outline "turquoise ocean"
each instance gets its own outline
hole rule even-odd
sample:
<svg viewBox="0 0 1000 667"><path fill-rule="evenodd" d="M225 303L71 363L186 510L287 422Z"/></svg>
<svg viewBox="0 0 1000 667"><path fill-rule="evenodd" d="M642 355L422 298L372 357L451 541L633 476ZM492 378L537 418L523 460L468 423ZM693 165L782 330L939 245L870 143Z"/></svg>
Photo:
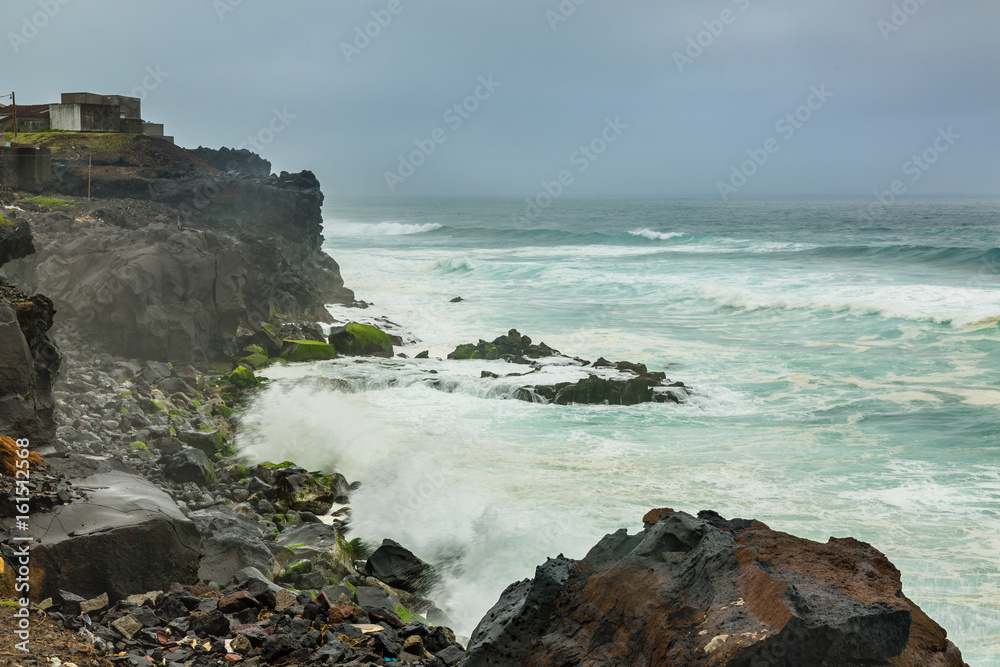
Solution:
<svg viewBox="0 0 1000 667"><path fill-rule="evenodd" d="M528 576L548 556L582 557L601 536L623 527L638 530L644 513L655 506L759 519L773 528L816 540L849 535L876 545L901 570L904 591L947 630L971 665L1000 665L1000 203L995 200L909 200L868 214L872 201L562 200L528 220L523 201L460 199L357 199L326 202L326 249L340 264L346 284L373 306L364 310L329 307L340 320L397 324L409 359L370 361L342 360L270 370L273 382L252 407L241 446L250 456L272 460L293 459L313 469L335 469L364 484L352 498L352 536L373 545L392 537L438 567L444 578L434 597L466 636L509 583ZM572 356L641 362L693 387L698 394L685 405L553 406L506 399L519 387L518 378L480 379L481 371L512 372L504 362L448 361L445 355L460 343L494 338L512 328ZM553 366L542 374L553 381L581 376L571 367ZM429 349L429 360L411 358Z"/></svg>

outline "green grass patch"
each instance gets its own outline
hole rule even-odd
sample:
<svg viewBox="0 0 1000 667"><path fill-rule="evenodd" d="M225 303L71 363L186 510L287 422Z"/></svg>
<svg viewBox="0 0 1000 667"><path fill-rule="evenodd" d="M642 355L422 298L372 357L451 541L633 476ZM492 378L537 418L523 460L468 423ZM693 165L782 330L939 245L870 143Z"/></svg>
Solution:
<svg viewBox="0 0 1000 667"><path fill-rule="evenodd" d="M42 210L52 210L72 207L75 203L55 197L35 196L24 200L20 203Z"/></svg>
<svg viewBox="0 0 1000 667"><path fill-rule="evenodd" d="M401 620L405 624L416 622L422 623L426 625L430 625L426 618L416 614L414 614L405 609L402 605L397 605L394 610L397 615Z"/></svg>

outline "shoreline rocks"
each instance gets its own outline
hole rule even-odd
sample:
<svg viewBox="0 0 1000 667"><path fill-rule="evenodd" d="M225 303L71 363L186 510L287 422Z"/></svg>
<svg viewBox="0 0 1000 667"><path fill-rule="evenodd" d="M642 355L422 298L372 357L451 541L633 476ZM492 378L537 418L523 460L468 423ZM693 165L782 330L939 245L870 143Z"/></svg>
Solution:
<svg viewBox="0 0 1000 667"><path fill-rule="evenodd" d="M369 356L389 358L394 357L393 346L393 341L390 336L377 327L352 322L340 327L334 327L329 336L329 343L336 349L339 354L346 356Z"/></svg>
<svg viewBox="0 0 1000 667"><path fill-rule="evenodd" d="M508 334L498 337L491 344L481 339L478 343L459 345L447 358L454 360L503 360L511 363L532 366L532 372L542 369L539 359L562 358L567 364L602 371L614 372L615 376L592 374L575 382L563 382L549 385L541 384L525 385L513 396L520 400L561 405L582 404L603 404L628 406L651 402L680 404L688 400L692 390L682 382L671 382L663 372L650 372L645 365L624 361L612 363L602 357L592 363L577 357L569 357L543 343L534 344L530 338L511 328ZM499 375L489 371L481 371L481 379L499 379ZM526 375L529 373L507 374L508 375Z"/></svg>
<svg viewBox="0 0 1000 667"><path fill-rule="evenodd" d="M228 383L224 370L128 360L96 352L74 338L67 356L66 375L58 389L61 449L44 457L46 469L33 472L32 524L39 539L32 548L32 602L118 663L146 664L146 656L216 665L242 659L264 665L293 658L304 664L333 665L391 657L430 667L457 663L465 653L452 632L439 624L445 617L418 584L395 589L391 584L416 584L410 570L375 568L365 574L364 546L343 536L351 516L349 506L321 519L336 503L347 504L353 487L342 475L308 471L289 462L250 466L236 458L230 441L237 424L233 411L251 394ZM13 478L0 477L0 554L13 565ZM0 582L0 595L14 595L11 566Z"/></svg>
<svg viewBox="0 0 1000 667"><path fill-rule="evenodd" d="M851 538L831 538L825 545L776 531L757 521L724 518L713 512L702 512L696 517L664 508L647 514L643 531L631 536L624 529L602 539L583 560L551 559L537 570L535 578L511 585L473 633L463 667L499 667L529 664L562 664L636 667L672 664L805 666L920 665L964 666L959 650L945 639L945 632L902 593L899 571L876 548Z"/></svg>

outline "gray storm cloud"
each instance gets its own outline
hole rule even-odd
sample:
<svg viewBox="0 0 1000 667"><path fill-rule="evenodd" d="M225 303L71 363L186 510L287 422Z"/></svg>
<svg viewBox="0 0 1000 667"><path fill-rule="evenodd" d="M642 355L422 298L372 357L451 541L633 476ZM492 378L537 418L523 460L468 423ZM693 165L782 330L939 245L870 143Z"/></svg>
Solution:
<svg viewBox="0 0 1000 667"><path fill-rule="evenodd" d="M142 93L144 116L165 125L182 146L248 146L256 148L279 169L316 171L329 195L532 195L556 178L580 151L596 151L607 119L618 118L629 127L576 174L570 196L718 196L721 184L734 189L733 197L857 194L868 197L904 178L910 194L1000 194L997 66L1000 62L1000 4L990 0L841 0L821 3L766 0L655 1L563 0L446 1L202 0L6 0L0 9L5 33L0 49L4 90L16 90L19 104L56 101L60 92ZM961 137L911 183L904 167L933 145L941 130ZM813 91L823 87L831 94L817 109ZM284 119L279 132L267 131L276 115ZM486 95L481 80L498 84Z"/></svg>

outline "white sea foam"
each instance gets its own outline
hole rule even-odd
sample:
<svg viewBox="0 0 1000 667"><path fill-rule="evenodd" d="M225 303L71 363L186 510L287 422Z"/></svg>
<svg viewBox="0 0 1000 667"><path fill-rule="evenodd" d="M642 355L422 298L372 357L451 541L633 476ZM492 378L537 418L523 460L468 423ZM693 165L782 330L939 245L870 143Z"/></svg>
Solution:
<svg viewBox="0 0 1000 667"><path fill-rule="evenodd" d="M634 236L638 236L653 240L666 240L686 236L685 232L658 232L648 229L630 230L628 233Z"/></svg>
<svg viewBox="0 0 1000 667"><path fill-rule="evenodd" d="M394 221L386 221L378 223L364 223L344 221L327 220L324 229L324 234L328 236L395 236L416 234L430 232L442 228L441 224L435 223L413 224Z"/></svg>
<svg viewBox="0 0 1000 667"><path fill-rule="evenodd" d="M849 312L856 315L880 315L884 317L949 324L956 328L981 325L985 321L992 321L1000 311L1000 295L990 290L934 285L901 285L869 287L834 285L820 289L812 287L793 290L780 286L750 288L716 284L703 286L698 292L700 297L711 300L719 305L750 311L775 309L794 310L826 310L836 312Z"/></svg>

